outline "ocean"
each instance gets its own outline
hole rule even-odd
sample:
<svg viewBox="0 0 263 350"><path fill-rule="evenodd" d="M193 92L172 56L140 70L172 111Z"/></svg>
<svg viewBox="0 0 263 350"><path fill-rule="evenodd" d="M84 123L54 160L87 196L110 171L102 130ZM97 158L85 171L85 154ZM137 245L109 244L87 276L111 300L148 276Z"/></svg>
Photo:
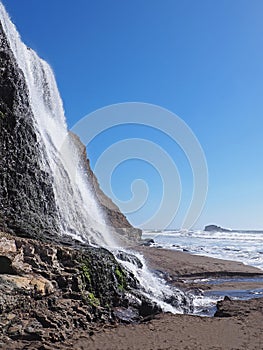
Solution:
<svg viewBox="0 0 263 350"><path fill-rule="evenodd" d="M168 249L171 249L179 251L187 251L192 254L212 257L222 259L242 262L247 265L251 265L263 270L263 231L246 231L216 232L210 232L199 230L192 231L168 230L163 231L143 231L143 238L151 238L155 241L154 245Z"/></svg>

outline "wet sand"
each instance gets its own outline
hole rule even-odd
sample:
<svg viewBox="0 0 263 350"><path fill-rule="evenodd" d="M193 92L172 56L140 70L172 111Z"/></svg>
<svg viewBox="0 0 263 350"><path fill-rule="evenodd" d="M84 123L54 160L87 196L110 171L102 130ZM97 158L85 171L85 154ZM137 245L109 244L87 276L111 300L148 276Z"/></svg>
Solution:
<svg viewBox="0 0 263 350"><path fill-rule="evenodd" d="M79 339L74 345L74 349L109 349L123 350L134 349L138 350L167 349L174 349L179 350L183 349L196 350L203 350L210 349L217 350L222 349L226 350L230 349L259 350L263 350L263 316L262 311L253 311L250 315L224 318L202 318L197 316L164 314L157 317L150 322L138 325L119 326L113 329L106 329L88 338L84 337Z"/></svg>
<svg viewBox="0 0 263 350"><path fill-rule="evenodd" d="M143 254L150 269L157 271L170 283L184 289L200 288L204 290L215 290L252 289L263 288L263 270L251 266L245 265L240 262L218 259L202 256L193 255L185 252L141 246L135 248L139 253ZM208 284L201 281L207 279L222 280L226 279L226 281L219 284Z"/></svg>

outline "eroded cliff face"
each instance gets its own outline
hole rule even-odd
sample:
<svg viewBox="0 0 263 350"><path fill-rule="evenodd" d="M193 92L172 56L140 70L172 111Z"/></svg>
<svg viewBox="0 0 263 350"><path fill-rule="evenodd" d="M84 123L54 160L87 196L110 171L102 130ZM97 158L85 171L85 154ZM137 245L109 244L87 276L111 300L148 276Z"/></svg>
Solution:
<svg viewBox="0 0 263 350"><path fill-rule="evenodd" d="M44 168L41 161L45 155L45 148L38 142L40 138L36 130L33 112L30 106L29 93L23 73L19 68L8 42L0 21L0 152L1 156L0 161L0 230L21 236L39 238L49 238L60 233L59 215L55 200L55 196L52 185L53 179L46 163ZM82 155L87 181L89 181L92 189L103 212L108 225L119 235L125 239L136 240L140 239L141 231L132 227L120 210L101 190L96 178L91 169L88 161L85 147L76 136L71 135Z"/></svg>
<svg viewBox="0 0 263 350"><path fill-rule="evenodd" d="M4 231L23 236L39 237L58 232L58 219L56 213L56 209L51 181L48 171L43 171L41 164L41 155L44 151L38 143L36 132L34 126L34 120L31 108L29 102L28 91L22 71L18 67L12 52L9 46L0 21L0 155L0 229Z"/></svg>

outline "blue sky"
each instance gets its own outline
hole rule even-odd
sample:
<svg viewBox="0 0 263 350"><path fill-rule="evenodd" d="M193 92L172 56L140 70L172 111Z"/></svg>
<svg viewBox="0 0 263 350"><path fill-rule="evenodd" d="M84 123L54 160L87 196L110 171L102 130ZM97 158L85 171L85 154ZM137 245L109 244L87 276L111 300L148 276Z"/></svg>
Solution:
<svg viewBox="0 0 263 350"><path fill-rule="evenodd" d="M64 104L69 127L73 126L78 120L94 110L111 104L132 101L146 102L162 106L175 113L186 122L196 135L206 155L209 174L209 189L205 208L196 225L200 229L206 224L213 223L232 228L263 229L263 133L263 2L259 0L129 0L65 1L5 0L3 2L27 45L31 47L53 67ZM160 145L171 155L177 165L182 181L182 204L172 227L179 227L191 198L192 184L191 171L182 151L175 143L156 131L137 126L130 127L122 126L102 134L87 147L93 167L100 155L110 144L129 137L146 138ZM117 168L112 179L114 193L123 200L130 199L130 183L137 177L145 178L150 191L148 204L139 212L130 215L129 219L136 225L156 210L161 196L161 181L156 171L149 165L141 161L132 160Z"/></svg>

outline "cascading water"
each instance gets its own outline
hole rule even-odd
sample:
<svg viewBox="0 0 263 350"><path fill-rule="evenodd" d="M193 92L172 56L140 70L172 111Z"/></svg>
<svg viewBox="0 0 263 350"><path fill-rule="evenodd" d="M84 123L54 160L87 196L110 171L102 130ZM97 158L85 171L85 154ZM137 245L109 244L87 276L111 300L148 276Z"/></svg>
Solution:
<svg viewBox="0 0 263 350"><path fill-rule="evenodd" d="M43 60L39 58L35 52L27 47L21 40L19 34L11 21L2 4L0 2L0 8L1 22L13 53L20 69L23 71L29 92L29 97L32 111L35 119L34 121L39 144L42 149L41 161L44 170L50 169L53 183L53 187L60 224L60 230L62 234L66 234L83 241L90 241L97 244L111 247L116 245L113 237L107 228L104 219L82 170L81 167L82 160L74 141L70 136L67 129L62 102L52 70L48 64Z"/></svg>
<svg viewBox="0 0 263 350"><path fill-rule="evenodd" d="M115 252L115 256L120 263L126 268L126 270L130 271L140 283L141 293L155 302L166 312L178 313L193 312L193 301L191 295L187 295L183 292L177 288L173 288L166 284L164 280L151 273L147 266L143 256L137 252L124 250Z"/></svg>
<svg viewBox="0 0 263 350"><path fill-rule="evenodd" d="M151 273L147 268L142 256L136 257L143 262L140 268L130 261L118 258L119 253L111 249L118 245L112 233L108 230L101 212L82 169L82 158L72 136L68 132L62 102L52 70L46 62L38 57L36 53L30 49L21 41L20 36L0 1L0 15L2 26L18 65L24 75L28 89L31 107L34 117L34 122L39 144L42 151L41 161L44 172L49 170L53 183L53 188L60 225L61 234L65 234L82 241L95 243L112 250L116 257L126 269L133 273L141 285L141 292L161 306L164 310L176 313L185 312L188 306L186 300L190 301L181 291L169 288L165 283Z"/></svg>

